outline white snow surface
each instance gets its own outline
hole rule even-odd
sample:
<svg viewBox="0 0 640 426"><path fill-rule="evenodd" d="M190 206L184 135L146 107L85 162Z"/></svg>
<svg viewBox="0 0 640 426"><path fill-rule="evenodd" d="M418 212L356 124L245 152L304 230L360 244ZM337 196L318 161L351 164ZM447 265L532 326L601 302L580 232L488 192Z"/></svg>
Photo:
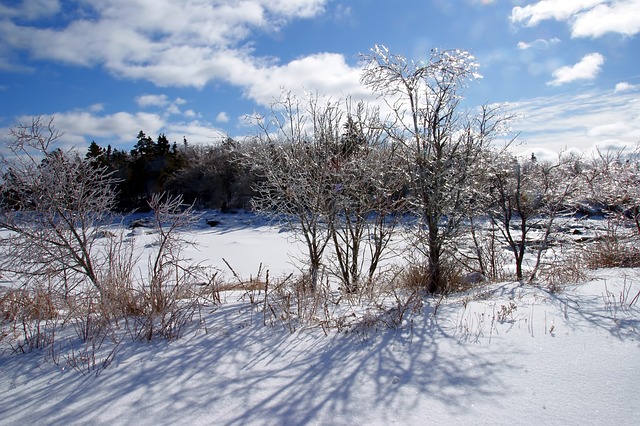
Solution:
<svg viewBox="0 0 640 426"><path fill-rule="evenodd" d="M609 269L592 272L588 282L568 285L554 293L539 287L510 282L489 284L445 299L425 298L421 312L407 317L399 328L390 329L381 324L325 334L320 327L305 326L292 333L281 326L264 326L260 316L234 294L226 294L226 303L204 311L203 322L178 340L142 342L123 339L111 365L98 373L81 374L59 359L56 364L40 351L17 355L6 349L0 355L0 424L71 425L79 424L194 425L388 425L468 424L629 425L640 423L640 303L630 303L640 289L640 269ZM244 277L257 273L260 264L274 276L296 271L288 256L298 250L282 229L261 223L246 223L239 219L212 229L203 227L193 232L193 239L201 245L193 256L224 268L223 257Z"/></svg>

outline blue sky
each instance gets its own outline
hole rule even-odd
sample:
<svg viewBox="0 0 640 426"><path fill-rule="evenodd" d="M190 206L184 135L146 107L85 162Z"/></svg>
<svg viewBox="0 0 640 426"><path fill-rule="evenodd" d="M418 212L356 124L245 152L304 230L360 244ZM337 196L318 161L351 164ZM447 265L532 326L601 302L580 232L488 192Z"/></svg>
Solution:
<svg viewBox="0 0 640 426"><path fill-rule="evenodd" d="M346 95L368 98L368 92L359 84L360 70L359 56L378 44L415 60L426 57L432 48L469 50L477 57L483 79L470 85L465 105L469 108L485 103L506 103L520 118L511 125L523 144L516 149L545 155L567 149L586 152L596 148L634 146L640 139L640 0L557 0L535 1L505 0L236 0L44 0L2 1L0 7L0 129L5 135L10 127L35 115L54 116L58 129L65 132L65 143L84 149L90 141L130 150L140 129L151 135L165 133L171 140L181 141L184 135L191 143L213 143L225 135L240 137L254 132L244 116L264 109L285 89L298 93L312 91L338 98Z"/></svg>

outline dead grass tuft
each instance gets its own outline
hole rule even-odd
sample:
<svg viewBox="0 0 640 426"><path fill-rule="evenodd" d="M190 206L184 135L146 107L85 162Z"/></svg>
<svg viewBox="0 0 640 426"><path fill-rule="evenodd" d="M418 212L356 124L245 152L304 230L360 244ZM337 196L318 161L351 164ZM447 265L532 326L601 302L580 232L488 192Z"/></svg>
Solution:
<svg viewBox="0 0 640 426"><path fill-rule="evenodd" d="M54 301L54 297L52 293L39 288L31 290L23 289L6 289L0 293L0 314L3 321L44 320L49 320L57 318L58 314L58 310Z"/></svg>
<svg viewBox="0 0 640 426"><path fill-rule="evenodd" d="M584 248L584 258L586 266L591 269L606 268L629 268L640 267L640 250L638 238L626 239L608 235L601 238Z"/></svg>

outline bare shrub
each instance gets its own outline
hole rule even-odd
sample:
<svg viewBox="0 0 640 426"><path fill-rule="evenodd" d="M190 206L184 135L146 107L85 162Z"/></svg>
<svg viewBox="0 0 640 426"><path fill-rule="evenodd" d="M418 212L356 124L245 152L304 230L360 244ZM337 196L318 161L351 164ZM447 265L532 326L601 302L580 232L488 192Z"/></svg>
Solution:
<svg viewBox="0 0 640 426"><path fill-rule="evenodd" d="M589 277L585 269L582 256L574 255L567 257L562 261L541 267L539 272L538 279L547 286L548 290L555 292L561 291L562 287L568 284L576 283L584 281Z"/></svg>
<svg viewBox="0 0 640 426"><path fill-rule="evenodd" d="M630 224L635 227L636 233L640 236L640 143L638 143L633 151L627 153L626 149L605 152L598 150L596 155L594 155L585 174L585 179L588 189L587 198L606 207L606 214L619 220Z"/></svg>
<svg viewBox="0 0 640 426"><path fill-rule="evenodd" d="M261 263L256 275L252 275L247 279L239 275L227 261L223 259L234 276L235 282L224 284L220 287L226 291L237 291L242 292L238 299L248 301L252 313L257 312L261 317L263 326L281 326L292 333L303 325L321 325L325 332L332 327L332 312L329 308L330 305L338 305L338 301L332 302L331 292L328 282L322 273L318 276L315 288L312 283L313 279L309 274L294 275L293 273L285 277L271 278L268 270L263 270ZM252 325L255 317L251 315Z"/></svg>
<svg viewBox="0 0 640 426"><path fill-rule="evenodd" d="M99 307L97 307L102 315L117 322L119 318L129 316L141 316L144 312L144 302L137 287L135 267L139 260L139 256L135 254L134 238L126 238L123 229L108 233L102 240L101 251L102 260L97 273L102 287Z"/></svg>
<svg viewBox="0 0 640 426"><path fill-rule="evenodd" d="M411 264L400 272L400 277L397 281L399 282L401 287L405 287L411 290L424 289L430 278L430 274L428 265L417 263L419 264Z"/></svg>
<svg viewBox="0 0 640 426"><path fill-rule="evenodd" d="M552 242L553 236L558 230L557 221L566 208L579 193L579 183L582 174L579 159L572 155L560 154L556 162L540 162L533 156L528 159L522 159L512 154L503 153L497 156L489 169L491 185L487 195L489 202L488 213L494 227L498 229L500 240L506 243L512 253L516 271L516 280L533 282L537 277L539 270L543 266L543 260ZM531 270L526 270L525 256L532 251L535 257Z"/></svg>
<svg viewBox="0 0 640 426"><path fill-rule="evenodd" d="M605 233L596 237L594 241L584 245L583 249L586 266L591 269L621 267L625 268L640 267L640 249L637 236L629 234L625 228L620 226L618 222L614 220L609 220L607 229Z"/></svg>
<svg viewBox="0 0 640 426"><path fill-rule="evenodd" d="M315 95L301 100L285 93L279 102L274 103L269 114L256 120L260 131L253 144L246 149L244 161L260 177L252 203L255 209L280 221L286 221L294 237L304 243L306 251L301 262L311 279L309 284L313 289L318 284L321 271L332 275L340 281L342 292L354 294L371 282L380 265L389 255L389 243L395 230L402 205L401 195L404 188L403 174L399 172L399 159L389 143L389 139L378 110L360 102L356 103L348 99L325 102Z"/></svg>
<svg viewBox="0 0 640 426"><path fill-rule="evenodd" d="M137 288L143 306L134 305L137 309L142 308L142 315L134 318L134 336L150 340L155 336L166 338L176 338L180 336L184 326L190 322L201 307L198 285L202 281L207 269L194 263L183 255L184 248L192 243L179 232L196 223L200 218L194 214L191 206L185 206L182 202L182 197L156 193L148 203L153 211L153 228L156 240L152 247L153 251L149 256L146 276L141 276Z"/></svg>
<svg viewBox="0 0 640 426"><path fill-rule="evenodd" d="M460 292L468 290L478 283L473 279L469 279L469 275L457 263L441 261L442 284L440 289L436 294L447 294ZM394 279L397 288L403 288L415 291L426 288L425 286L431 278L430 275L431 271L429 265L424 263L410 263L407 267L403 268L398 274L398 278ZM481 274L478 275L484 278Z"/></svg>
<svg viewBox="0 0 640 426"><path fill-rule="evenodd" d="M2 318L2 340L7 337L14 352L22 353L37 349L42 349L51 345L55 341L56 329L58 324L59 308L59 301L55 300L54 295L51 291L42 285L38 285L31 288L25 287L17 289L5 289L0 295L0 314Z"/></svg>
<svg viewBox="0 0 640 426"><path fill-rule="evenodd" d="M508 262L508 253L503 248L498 236L499 232L497 228L491 224L488 229L482 229L474 218L470 217L469 233L472 243L472 248L471 252L466 252L461 249L457 249L456 260L461 264L463 269L478 272L492 281L502 281L508 279L508 274L506 270L506 266Z"/></svg>
<svg viewBox="0 0 640 426"><path fill-rule="evenodd" d="M415 290L408 292L401 292L393 290L393 306L390 308L383 311L382 320L389 328L396 328L401 326L409 314L414 314L420 312L423 306L423 302L420 290Z"/></svg>
<svg viewBox="0 0 640 426"><path fill-rule="evenodd" d="M640 267L640 249L636 246L607 238L605 238L585 248L585 252L586 266L592 269L621 267L625 268Z"/></svg>

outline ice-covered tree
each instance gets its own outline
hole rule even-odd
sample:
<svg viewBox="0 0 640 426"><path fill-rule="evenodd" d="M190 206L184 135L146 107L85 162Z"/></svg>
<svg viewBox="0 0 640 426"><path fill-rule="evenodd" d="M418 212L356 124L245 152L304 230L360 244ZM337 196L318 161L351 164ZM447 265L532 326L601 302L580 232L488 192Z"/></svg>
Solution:
<svg viewBox="0 0 640 426"><path fill-rule="evenodd" d="M306 262L311 286L314 290L317 285L324 252L330 240L330 235L325 219L326 206L330 203L333 194L330 146L324 142L328 139L337 139L340 130L335 116L339 110L326 107L319 111L317 102L310 102L307 106L289 94L283 94L282 98L273 104L269 114L254 119L259 130L254 142L245 148L245 162L257 176L256 194L251 201L255 210L275 215L279 220L286 220L293 231L303 241L307 251Z"/></svg>
<svg viewBox="0 0 640 426"><path fill-rule="evenodd" d="M98 253L99 237L105 233L105 226L110 223L110 210L115 204L115 192L111 173L104 167L82 158L76 152L54 149L54 144L62 135L54 128L53 119L47 121L39 117L13 128L7 145L8 151L0 157L3 177L0 187L0 227L11 231L0 236L0 249L2 253L1 267L5 274L13 273L25 280L42 278L62 283L70 290L78 284L88 283L96 289L102 290L102 283L98 272L106 260Z"/></svg>
<svg viewBox="0 0 640 426"><path fill-rule="evenodd" d="M585 196L606 207L610 212L624 218L630 218L635 226L636 230L640 235L640 143L633 152L618 151L612 152L598 151L588 166L586 176L588 191Z"/></svg>
<svg viewBox="0 0 640 426"><path fill-rule="evenodd" d="M524 263L526 252L532 251L535 259L526 275L528 280L535 279L540 268L543 254L549 247L550 239L555 231L557 218L565 210L575 204L573 197L579 193L581 178L581 171L579 159L573 156L559 155L558 160L554 162L540 162L533 157L519 160L514 154L502 153L496 156L487 170L490 182L488 196L488 212L493 224L498 228L501 236L514 256L516 278L522 281L525 277ZM533 241L531 235L534 230L537 234ZM536 247L533 251L532 244Z"/></svg>
<svg viewBox="0 0 640 426"><path fill-rule="evenodd" d="M390 166L397 160L389 151L383 153L387 139L377 111L361 103L353 103L349 100L323 101L314 96L302 101L286 94L280 101L274 104L271 113L258 121L261 131L252 147L247 152L246 161L257 173L259 181L253 203L256 209L274 214L287 221L306 246L306 260L312 288L317 286L319 270L323 265L340 280L345 291L354 292L359 289L362 272L365 271L367 281L371 280L386 249L395 223L394 215L400 202L397 197L403 182L394 175L399 168ZM332 250L329 257L326 252L329 246Z"/></svg>
<svg viewBox="0 0 640 426"><path fill-rule="evenodd" d="M388 126L389 132L402 149L411 192L411 206L420 219L424 235L418 235L417 244L423 245L429 271L428 281L424 284L430 292L442 291L446 286L446 278L442 270L447 242L459 228L464 216L464 207L473 196L475 176L480 170L476 167L484 151L500 131L505 118L500 115L497 108L485 106L476 115L463 111L461 104L468 81L478 78L478 66L471 54L458 50L432 50L429 59L417 62L391 53L384 46L375 46L369 54L363 57L365 66L361 81L383 98L395 118Z"/></svg>
<svg viewBox="0 0 640 426"><path fill-rule="evenodd" d="M346 101L343 132L333 151L332 161L334 185L336 189L327 215L335 257L333 264L345 290L351 293L359 292L365 284L371 284L380 264L387 254L390 240L395 231L401 209L404 203L403 190L405 183L398 167L401 158L396 155L380 119L378 110L367 107L363 102L353 106Z"/></svg>

